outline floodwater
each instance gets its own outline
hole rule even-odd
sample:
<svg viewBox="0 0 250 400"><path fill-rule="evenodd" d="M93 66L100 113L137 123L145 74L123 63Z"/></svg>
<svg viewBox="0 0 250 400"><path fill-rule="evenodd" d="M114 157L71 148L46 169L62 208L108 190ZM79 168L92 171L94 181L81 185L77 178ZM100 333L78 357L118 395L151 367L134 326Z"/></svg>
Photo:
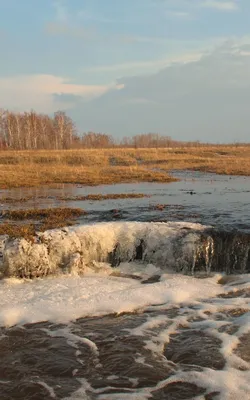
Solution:
<svg viewBox="0 0 250 400"><path fill-rule="evenodd" d="M14 207L44 207L59 206L81 207L89 213L80 222L85 225L55 232L45 232L34 244L0 238L0 273L4 278L0 283L0 400L45 400L53 399L76 400L165 400L249 400L250 387L250 178L223 176L193 172L172 172L182 180L168 184L129 184L88 187L68 185L46 188L2 191L2 196L19 198L33 195L34 199L22 204L3 204L1 208ZM99 202L57 200L63 196L71 197L91 194L128 193L144 193L150 197L135 199L107 200ZM27 279L35 269L50 272L35 279Z"/></svg>
<svg viewBox="0 0 250 400"><path fill-rule="evenodd" d="M115 184L115 185L86 186L65 184L52 187L26 188L6 190L2 191L2 196L18 199L32 196L32 199L24 203L8 204L1 204L2 208L53 207L57 206L80 207L88 212L88 216L84 217L84 222L108 221L113 219L112 210L117 210L115 217L120 220L133 221L184 221L195 222L215 226L219 228L249 230L250 224L250 177L209 174L191 171L172 171L173 176L178 177L180 181L166 184L156 183ZM58 200L58 198L73 198L77 196L85 196L89 194L118 194L120 193L141 193L151 197L132 199L123 199L96 201L70 201ZM164 205L158 209L157 205Z"/></svg>

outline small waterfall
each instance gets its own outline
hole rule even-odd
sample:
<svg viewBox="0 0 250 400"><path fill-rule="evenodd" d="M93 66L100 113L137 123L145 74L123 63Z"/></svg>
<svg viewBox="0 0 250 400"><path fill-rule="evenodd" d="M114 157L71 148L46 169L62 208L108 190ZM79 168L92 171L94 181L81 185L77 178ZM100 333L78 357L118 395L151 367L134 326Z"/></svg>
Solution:
<svg viewBox="0 0 250 400"><path fill-rule="evenodd" d="M24 239L12 239L7 236L0 236L0 277L25 277L30 278L49 275L75 272L83 273L97 263L109 263L112 267L116 267L122 262L140 261L146 264L151 263L165 270L170 269L186 274L204 273L208 274L216 271L228 274L250 272L250 234L239 232L231 232L219 231L210 227L197 224L181 222L163 223L121 222L111 223L101 223L54 230L38 233L32 242Z"/></svg>
<svg viewBox="0 0 250 400"><path fill-rule="evenodd" d="M250 272L250 234L236 231L232 232L220 231L215 230L208 233L210 234L213 242L213 248L214 246L213 254L211 257L211 271L222 271L228 274L239 273L245 273Z"/></svg>

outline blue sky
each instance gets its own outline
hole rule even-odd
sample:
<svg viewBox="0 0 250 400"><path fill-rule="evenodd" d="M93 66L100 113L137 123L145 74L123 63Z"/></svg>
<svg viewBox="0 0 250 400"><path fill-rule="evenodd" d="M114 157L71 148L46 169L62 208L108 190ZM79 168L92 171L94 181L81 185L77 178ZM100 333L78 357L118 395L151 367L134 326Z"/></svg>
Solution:
<svg viewBox="0 0 250 400"><path fill-rule="evenodd" d="M248 141L250 86L250 0L50 0L0 0L0 36L1 52L0 75L0 107L22 111L32 108L40 112L50 113L63 108L75 119L80 130L98 130L120 136L152 131L174 136L179 139L226 141L237 140Z"/></svg>

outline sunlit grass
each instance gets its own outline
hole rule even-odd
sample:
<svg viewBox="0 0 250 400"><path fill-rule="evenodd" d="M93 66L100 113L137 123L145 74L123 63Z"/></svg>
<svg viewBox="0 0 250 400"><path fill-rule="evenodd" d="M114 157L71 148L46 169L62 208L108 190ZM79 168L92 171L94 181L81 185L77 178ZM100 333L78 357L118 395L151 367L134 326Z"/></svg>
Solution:
<svg viewBox="0 0 250 400"><path fill-rule="evenodd" d="M23 237L30 240L34 240L34 237L37 230L41 232L49 229L60 228L67 226L76 224L79 218L87 214L84 210L77 208L67 208L57 207L59 208L36 209L36 208L20 210L8 210L2 212L2 222L0 225L0 235L7 235L14 238Z"/></svg>
<svg viewBox="0 0 250 400"><path fill-rule="evenodd" d="M221 174L244 175L250 175L250 146L221 146L210 146L199 147L173 148L136 149L126 148L104 149L59 150L17 151L0 151L0 188L27 187L58 183L76 183L84 185L90 185L109 184L129 182L169 182L175 180L167 173L172 170L189 169Z"/></svg>

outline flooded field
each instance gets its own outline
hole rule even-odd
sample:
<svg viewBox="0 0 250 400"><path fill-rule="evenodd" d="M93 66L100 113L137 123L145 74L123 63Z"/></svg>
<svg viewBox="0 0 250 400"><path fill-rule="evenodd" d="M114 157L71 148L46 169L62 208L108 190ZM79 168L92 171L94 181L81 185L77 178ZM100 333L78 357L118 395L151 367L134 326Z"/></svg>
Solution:
<svg viewBox="0 0 250 400"><path fill-rule="evenodd" d="M76 207L85 210L87 214L77 218L75 226L40 233L31 241L0 236L0 351L1 355L0 376L0 400L24 399L35 400L61 399L68 400L188 400L249 400L250 389L250 178L188 172L172 172L181 181L167 184L125 184L88 187L68 185L30 189L2 190L1 210L60 207ZM95 194L121 194L141 193L146 197L82 201L79 197Z"/></svg>
<svg viewBox="0 0 250 400"><path fill-rule="evenodd" d="M91 187L78 185L58 185L47 187L1 190L2 199L1 209L57 207L79 207L87 211L88 216L84 217L84 222L110 221L114 219L130 221L188 221L201 223L229 229L235 229L248 230L250 226L250 177L220 175L189 171L172 171L173 175L181 181L166 184L154 183L120 184ZM122 194L135 196L136 192L146 197L142 198L109 199L101 201L83 201L74 199L92 194L99 195ZM11 198L17 202L4 203L4 198ZM28 199L20 203L18 199Z"/></svg>

